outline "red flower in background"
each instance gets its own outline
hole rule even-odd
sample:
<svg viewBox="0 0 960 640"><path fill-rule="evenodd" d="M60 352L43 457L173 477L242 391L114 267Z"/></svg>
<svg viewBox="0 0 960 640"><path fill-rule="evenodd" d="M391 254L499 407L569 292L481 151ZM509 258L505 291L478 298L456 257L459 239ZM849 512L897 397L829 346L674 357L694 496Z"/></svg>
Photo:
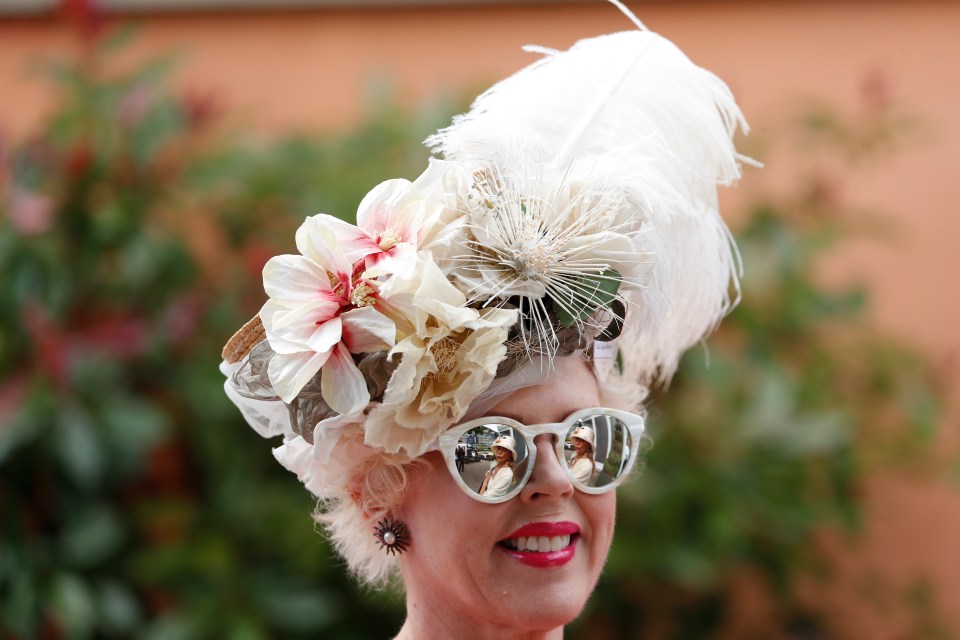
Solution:
<svg viewBox="0 0 960 640"><path fill-rule="evenodd" d="M92 46L98 41L102 33L105 21L103 12L97 0L61 0L60 9L65 19L75 27L85 45Z"/></svg>
<svg viewBox="0 0 960 640"><path fill-rule="evenodd" d="M71 358L85 357L90 354L105 356L118 361L130 361L142 356L146 350L148 337L148 324L142 318L121 316L100 318L86 325L70 331L67 344Z"/></svg>
<svg viewBox="0 0 960 640"><path fill-rule="evenodd" d="M153 88L143 85L139 85L134 87L122 97L118 105L117 119L123 125L129 127L134 127L140 123L147 114L155 102L156 98Z"/></svg>
<svg viewBox="0 0 960 640"><path fill-rule="evenodd" d="M28 302L22 310L22 321L24 326L29 334L34 346L37 366L54 384L61 388L66 388L68 381L67 360L67 343L66 336L55 324L41 305L35 302Z"/></svg>
<svg viewBox="0 0 960 640"><path fill-rule="evenodd" d="M262 276L263 269L266 264L277 252L273 246L254 239L248 242L241 250L242 258L242 262L248 275L255 278L259 281Z"/></svg>
<svg viewBox="0 0 960 640"><path fill-rule="evenodd" d="M222 106L213 93L187 90L180 98L180 107L190 128L196 130L204 129L222 113Z"/></svg>
<svg viewBox="0 0 960 640"><path fill-rule="evenodd" d="M94 162L94 157L93 152L88 143L78 143L68 150L64 158L64 168L68 176L75 179L83 177L92 166Z"/></svg>
<svg viewBox="0 0 960 640"><path fill-rule="evenodd" d="M893 101L891 84L889 78L882 68L874 67L867 74L864 78L861 84L861 94L863 103L868 111L877 112L882 112L887 110Z"/></svg>
<svg viewBox="0 0 960 640"><path fill-rule="evenodd" d="M50 230L53 221L55 204L52 199L43 194L14 186L8 195L7 208L8 219L14 229L19 233L25 236L40 235Z"/></svg>

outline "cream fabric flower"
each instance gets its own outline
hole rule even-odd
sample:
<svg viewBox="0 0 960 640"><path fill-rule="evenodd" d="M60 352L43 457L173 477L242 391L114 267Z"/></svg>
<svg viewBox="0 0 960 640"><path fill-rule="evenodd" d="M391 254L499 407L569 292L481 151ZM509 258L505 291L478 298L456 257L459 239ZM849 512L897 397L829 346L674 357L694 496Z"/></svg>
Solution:
<svg viewBox="0 0 960 640"><path fill-rule="evenodd" d="M357 414L331 417L318 423L314 429L312 445L300 436L293 437L274 449L273 453L278 462L297 476L310 492L322 500L338 495L348 486L358 465L382 453L380 449L366 446L363 441L363 414Z"/></svg>
<svg viewBox="0 0 960 640"><path fill-rule="evenodd" d="M414 185L423 195L424 200L431 204L433 213L430 227L420 235L420 248L429 250L434 261L446 272L445 265L451 264L451 258L464 250L466 236L466 218L463 213L468 209L471 190L474 180L470 172L460 163L431 158L427 169L415 180Z"/></svg>
<svg viewBox="0 0 960 640"><path fill-rule="evenodd" d="M488 387L494 378L498 364L507 356L505 343L510 328L517 320L516 310L468 308L463 293L448 281L429 255L421 255L415 269L405 274L396 274L380 290L386 314L391 302L397 303L393 310L409 313L407 323L397 323L399 338L404 325L412 330L390 351L391 358L400 358L400 363L391 378L381 404L372 410L365 426L367 444L382 447L389 453L405 452L412 457L420 456L438 435L461 418L474 398Z"/></svg>

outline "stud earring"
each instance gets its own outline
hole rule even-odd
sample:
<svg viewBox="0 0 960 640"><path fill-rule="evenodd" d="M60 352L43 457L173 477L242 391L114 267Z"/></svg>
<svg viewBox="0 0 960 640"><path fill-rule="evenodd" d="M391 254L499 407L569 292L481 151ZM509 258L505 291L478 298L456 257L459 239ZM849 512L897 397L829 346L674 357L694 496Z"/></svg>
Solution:
<svg viewBox="0 0 960 640"><path fill-rule="evenodd" d="M387 554L396 555L401 554L406 551L410 543L410 536L408 528L402 521L395 520L390 516L388 516L379 521L374 529L374 534L379 544L381 549L385 549Z"/></svg>

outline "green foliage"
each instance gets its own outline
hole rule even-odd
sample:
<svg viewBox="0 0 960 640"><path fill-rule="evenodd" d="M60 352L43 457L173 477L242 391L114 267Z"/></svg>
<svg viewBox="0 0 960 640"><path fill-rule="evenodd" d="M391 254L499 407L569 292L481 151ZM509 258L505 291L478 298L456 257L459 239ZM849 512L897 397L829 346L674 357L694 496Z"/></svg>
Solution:
<svg viewBox="0 0 960 640"><path fill-rule="evenodd" d="M385 177L412 176L427 158L418 141L443 121L438 117L415 117L386 104L352 134L237 144L212 124L218 107L206 97L174 95L163 83L166 62L123 73L111 72L102 51L94 49L75 63L51 67L63 93L59 107L41 134L11 149L0 174L0 452L0 635L15 637L124 638L383 638L399 627L403 611L394 597L358 592L310 521L311 500L294 477L279 466L225 397L217 364L224 339L263 303L259 272L269 255L292 250L293 232L304 216L322 211L351 219L363 194ZM740 237L747 272L742 303L711 342L709 368L701 351L688 355L669 393L653 399L650 423L656 444L642 476L622 489L617 541L603 581L571 637L704 638L723 624L730 577L745 569L762 576L777 598L780 629L825 626L797 604L792 588L798 575L818 566L812 533L835 522L854 529L858 522L857 485L867 465L890 464L889 451L922 453L936 425L939 399L923 361L869 330L862 290L826 291L812 275L817 258L845 233L824 216L809 216L803 203L772 202L753 211ZM598 282L597 301L608 304L606 281Z"/></svg>
<svg viewBox="0 0 960 640"><path fill-rule="evenodd" d="M384 176L425 160L419 141L434 126L383 111L358 133L322 140L294 139L245 147L227 142L227 132L213 126L218 105L202 95L175 95L163 85L165 62L130 71L114 71L100 48L72 63L49 66L63 97L43 132L9 150L0 177L0 405L0 541L0 635L13 637L206 638L386 637L400 622L397 602L358 595L309 518L313 503L296 479L273 462L267 443L250 430L224 395L217 365L222 342L263 303L260 270L268 256L290 249L295 226L320 206L349 218L363 194ZM369 621L362 632L354 629L356 616Z"/></svg>
<svg viewBox="0 0 960 640"><path fill-rule="evenodd" d="M798 580L829 579L830 569L814 536L828 528L856 535L860 528L860 484L866 473L930 460L929 450L940 414L940 391L931 367L914 352L870 328L865 291L858 287L826 288L816 276L819 260L852 235L854 213L807 197L813 186L800 180L797 197L783 196L753 208L737 236L746 271L740 304L724 322L707 349L688 352L669 391L650 399L653 447L642 476L620 489L617 537L602 582L587 612L575 625L580 638L705 638L725 628L739 593L734 584L746 576L768 592L771 610L751 637L837 637L828 619L821 618L797 593ZM915 635L938 621L932 607L916 620ZM906 600L898 605L904 610L917 609ZM869 146L857 136L857 147Z"/></svg>
<svg viewBox="0 0 960 640"><path fill-rule="evenodd" d="M576 280L575 292L569 300L565 300L560 304L554 300L558 320L564 327L570 327L579 322L583 322L599 309L609 309L613 303L622 280L621 276L616 270L608 269L598 276L584 276Z"/></svg>

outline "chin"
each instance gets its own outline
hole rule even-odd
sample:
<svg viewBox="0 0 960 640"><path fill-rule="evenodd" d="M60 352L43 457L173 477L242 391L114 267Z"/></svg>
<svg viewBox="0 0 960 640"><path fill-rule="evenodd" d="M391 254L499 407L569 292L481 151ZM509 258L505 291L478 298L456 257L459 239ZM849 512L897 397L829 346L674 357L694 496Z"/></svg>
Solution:
<svg viewBox="0 0 960 640"><path fill-rule="evenodd" d="M513 618L519 628L527 628L531 630L549 630L564 626L574 620L581 613L587 599L572 599L568 593L565 598L537 604L535 600L522 604L515 609Z"/></svg>
<svg viewBox="0 0 960 640"><path fill-rule="evenodd" d="M565 581L545 581L526 589L518 584L512 587L504 605L503 610L509 624L532 630L547 630L566 625L577 617L583 609L592 590L592 585L571 584Z"/></svg>

